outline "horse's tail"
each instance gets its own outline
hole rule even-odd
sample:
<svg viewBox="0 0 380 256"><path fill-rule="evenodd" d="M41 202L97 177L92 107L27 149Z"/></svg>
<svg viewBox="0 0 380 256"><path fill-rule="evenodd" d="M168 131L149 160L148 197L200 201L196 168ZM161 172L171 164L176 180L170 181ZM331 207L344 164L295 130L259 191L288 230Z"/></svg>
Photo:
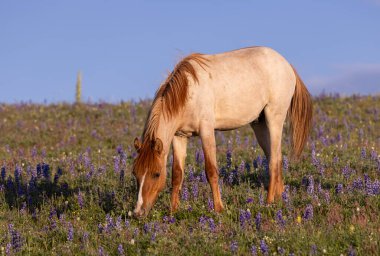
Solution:
<svg viewBox="0 0 380 256"><path fill-rule="evenodd" d="M292 66L296 78L296 82L295 91L291 101L290 107L288 113L290 120L291 142L292 148L292 157L299 158L305 145L311 128L313 111L311 96L298 74L296 70Z"/></svg>

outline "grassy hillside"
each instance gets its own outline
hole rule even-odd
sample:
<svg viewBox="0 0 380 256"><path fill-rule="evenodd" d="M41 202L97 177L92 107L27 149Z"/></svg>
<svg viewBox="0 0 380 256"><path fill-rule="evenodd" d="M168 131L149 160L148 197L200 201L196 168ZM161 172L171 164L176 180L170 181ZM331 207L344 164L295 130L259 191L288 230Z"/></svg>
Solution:
<svg viewBox="0 0 380 256"><path fill-rule="evenodd" d="M246 127L230 132L217 132L218 158L222 196L227 209L220 215L212 211L211 191L205 177L203 156L199 137L192 138L189 143L185 178L180 209L173 217L169 215L170 193L170 166L167 186L147 219L138 221L129 216L136 202L136 185L131 173L132 162L136 154L133 147L133 139L141 134L149 107L150 101L128 102L119 104L49 105L22 104L12 105L0 105L0 255L24 254L29 255L132 255L136 254L151 255L182 254L199 255L274 255L375 255L380 253L380 97L321 97L314 100L315 115L312 135L299 162L288 161L289 141L287 128L283 136L284 175L287 188L281 201L267 207L263 202L266 196L265 186L268 180L267 162L250 128Z"/></svg>

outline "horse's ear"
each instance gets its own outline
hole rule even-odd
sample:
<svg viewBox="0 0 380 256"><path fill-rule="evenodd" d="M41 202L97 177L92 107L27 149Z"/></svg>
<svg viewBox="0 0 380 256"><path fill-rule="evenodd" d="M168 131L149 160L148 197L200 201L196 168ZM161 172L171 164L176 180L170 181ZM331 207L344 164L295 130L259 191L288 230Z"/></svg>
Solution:
<svg viewBox="0 0 380 256"><path fill-rule="evenodd" d="M136 137L134 141L134 145L137 152L139 152L141 148L142 145L138 138Z"/></svg>
<svg viewBox="0 0 380 256"><path fill-rule="evenodd" d="M161 140L162 139L156 138L153 145L154 150L158 152L160 155L163 149L163 144Z"/></svg>

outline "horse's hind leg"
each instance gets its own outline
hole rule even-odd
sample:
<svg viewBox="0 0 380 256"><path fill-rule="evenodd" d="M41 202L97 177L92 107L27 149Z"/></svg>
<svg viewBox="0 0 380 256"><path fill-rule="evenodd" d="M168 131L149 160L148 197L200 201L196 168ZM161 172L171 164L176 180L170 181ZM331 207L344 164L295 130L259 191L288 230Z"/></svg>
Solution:
<svg viewBox="0 0 380 256"><path fill-rule="evenodd" d="M260 146L261 146L269 161L269 165L270 179L268 188L267 203L272 203L275 197L280 197L284 189L283 181L282 176L282 167L281 144L282 132L283 124L287 113L277 112L267 106L264 110L265 117L260 119L258 123L252 123L251 125L253 128Z"/></svg>
<svg viewBox="0 0 380 256"><path fill-rule="evenodd" d="M215 140L214 125L207 123L201 124L200 135L202 142L203 151L205 156L205 162L206 176L211 188L213 194L214 208L215 212L221 212L224 208L222 201L219 187L218 178L219 178L218 173L216 157L216 144Z"/></svg>
<svg viewBox="0 0 380 256"><path fill-rule="evenodd" d="M172 179L172 183L171 206L171 212L175 212L178 209L180 200L179 199L179 193L181 189L184 176L184 167L186 155L187 139L186 137L174 136L173 143L173 156Z"/></svg>

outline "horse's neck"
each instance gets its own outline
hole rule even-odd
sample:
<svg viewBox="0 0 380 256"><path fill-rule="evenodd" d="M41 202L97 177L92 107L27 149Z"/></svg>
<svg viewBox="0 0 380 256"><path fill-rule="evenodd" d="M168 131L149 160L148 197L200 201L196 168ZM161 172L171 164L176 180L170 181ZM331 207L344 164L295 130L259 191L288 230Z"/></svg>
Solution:
<svg viewBox="0 0 380 256"><path fill-rule="evenodd" d="M174 135L177 130L177 125L176 118L172 117L173 118L166 118L166 119L161 115L159 124L158 125L156 131L156 137L160 139L161 139L162 143L163 143L163 147L165 154L169 154L170 146L174 137Z"/></svg>

